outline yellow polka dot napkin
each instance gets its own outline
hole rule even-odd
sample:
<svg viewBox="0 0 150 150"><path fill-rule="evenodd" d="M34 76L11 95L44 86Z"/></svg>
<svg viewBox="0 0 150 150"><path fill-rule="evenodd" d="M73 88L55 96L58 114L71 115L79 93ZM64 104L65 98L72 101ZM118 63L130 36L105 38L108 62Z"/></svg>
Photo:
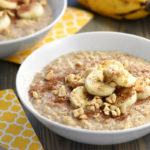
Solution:
<svg viewBox="0 0 150 150"><path fill-rule="evenodd" d="M48 43L56 39L57 39L68 36L69 35L73 34L79 30L93 18L93 14L90 13L86 11L76 8L74 8L68 7L64 15L60 20L51 30L47 36L36 45L30 49L28 49L23 52L18 53L6 59L4 59L12 62L17 63L19 64L23 62L27 56L31 54L32 52L46 43Z"/></svg>
<svg viewBox="0 0 150 150"><path fill-rule="evenodd" d="M43 150L42 146L30 123L23 110L16 96L13 91L14 90L9 89L8 90L4 90L0 91L0 145L9 150Z"/></svg>

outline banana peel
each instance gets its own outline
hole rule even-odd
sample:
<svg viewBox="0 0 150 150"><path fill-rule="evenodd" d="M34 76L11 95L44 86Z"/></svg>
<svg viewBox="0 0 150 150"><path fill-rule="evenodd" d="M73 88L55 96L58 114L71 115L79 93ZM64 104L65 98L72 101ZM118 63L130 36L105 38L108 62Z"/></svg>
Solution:
<svg viewBox="0 0 150 150"><path fill-rule="evenodd" d="M117 19L122 20L120 19L124 19L133 20L143 18L149 15L150 13L150 1L148 0L78 0L82 5L88 8L93 11L98 13L102 15Z"/></svg>

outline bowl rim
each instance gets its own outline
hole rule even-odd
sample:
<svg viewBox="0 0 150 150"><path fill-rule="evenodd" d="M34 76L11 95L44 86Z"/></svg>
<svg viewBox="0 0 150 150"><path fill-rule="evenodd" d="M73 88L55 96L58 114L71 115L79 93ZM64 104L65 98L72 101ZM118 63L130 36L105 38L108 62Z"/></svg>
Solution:
<svg viewBox="0 0 150 150"><path fill-rule="evenodd" d="M109 35L109 34L113 35L117 35L127 37L129 37L144 41L144 42L148 42L150 45L150 40L146 38L140 36L127 33L120 32L106 31L95 31L93 32L86 32L80 33L73 35L71 35L67 37L52 41L52 42L45 45L41 47L35 51L29 56L28 57L22 64L19 69L16 76L16 89L21 102L28 110L31 113L38 119L39 118L45 122L47 122L52 125L60 128L76 132L92 134L111 134L109 135L118 134L122 134L131 132L135 132L141 130L143 130L149 127L150 127L150 123L149 123L139 126L127 129L111 130L95 130L83 129L77 128L70 126L59 123L52 120L50 120L40 114L36 109L29 107L23 99L19 91L19 84L20 80L19 79L20 73L22 70L22 68L28 59L33 58L31 57L40 51L46 46L49 44L56 44L60 42L58 41L65 40L66 40L72 37L76 36L76 37L84 35L106 34ZM39 117L36 117L37 116Z"/></svg>
<svg viewBox="0 0 150 150"><path fill-rule="evenodd" d="M63 15L67 7L67 0L63 0L63 5L61 10L57 18L53 20L53 21L48 24L50 25L48 25L42 29L30 35L27 35L19 38L13 39L8 40L0 42L0 45L11 44L22 41L32 38L48 30L56 24L60 19Z"/></svg>

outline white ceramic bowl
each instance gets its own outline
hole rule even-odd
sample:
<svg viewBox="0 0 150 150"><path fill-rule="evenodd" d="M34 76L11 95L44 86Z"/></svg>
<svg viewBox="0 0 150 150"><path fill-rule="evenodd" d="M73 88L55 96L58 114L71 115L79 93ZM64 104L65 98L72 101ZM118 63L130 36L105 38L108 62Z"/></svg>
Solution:
<svg viewBox="0 0 150 150"><path fill-rule="evenodd" d="M49 5L50 5L52 12L52 16L53 18L50 24L44 28L37 32L33 34L23 37L6 41L0 42L0 58L6 57L18 52L18 51L22 51L28 49L34 45L42 39L49 31L51 27L55 25L64 13L65 10L67 5L67 0L47 0Z"/></svg>
<svg viewBox="0 0 150 150"><path fill-rule="evenodd" d="M87 51L88 50L100 50L104 51L119 50L125 53L131 54L145 59L150 61L150 41L144 38L133 35L121 33L111 32L91 32L73 35L63 39L57 40L44 46L40 48L28 57L21 66L17 74L16 84L17 90L19 96L21 101L30 112L40 121L51 130L62 136L66 137L66 138L80 142L91 144L105 145L108 144L115 144L130 141L136 139L149 133L150 131L150 123L139 127L123 130L103 131L94 131L83 129L78 129L60 124L47 119L39 114L33 107L29 100L28 96L28 92L29 86L35 74L40 71L43 67L56 58L64 54L74 51L83 50Z"/></svg>

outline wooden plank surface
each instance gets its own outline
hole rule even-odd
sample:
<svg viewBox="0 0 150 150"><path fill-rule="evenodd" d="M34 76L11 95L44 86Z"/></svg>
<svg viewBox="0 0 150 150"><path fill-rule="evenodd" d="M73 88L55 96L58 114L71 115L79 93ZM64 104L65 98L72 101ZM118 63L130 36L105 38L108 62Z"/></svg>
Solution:
<svg viewBox="0 0 150 150"><path fill-rule="evenodd" d="M150 150L150 134L145 136L144 137L134 141L127 143L117 145L101 146L90 145L74 142L59 136L49 130L45 127L37 120L25 109L26 112L28 117L32 124L45 150ZM95 31L116 31L135 34L135 35L139 35L150 39L150 17L136 21L119 21L111 19L95 14L95 18L92 21L79 31L80 32ZM17 71L19 67L19 65L11 63L4 61L0 60L0 89L2 89L11 88L15 90L15 80ZM80 5L75 2L75 0L69 0L69 5L77 7L81 7Z"/></svg>

